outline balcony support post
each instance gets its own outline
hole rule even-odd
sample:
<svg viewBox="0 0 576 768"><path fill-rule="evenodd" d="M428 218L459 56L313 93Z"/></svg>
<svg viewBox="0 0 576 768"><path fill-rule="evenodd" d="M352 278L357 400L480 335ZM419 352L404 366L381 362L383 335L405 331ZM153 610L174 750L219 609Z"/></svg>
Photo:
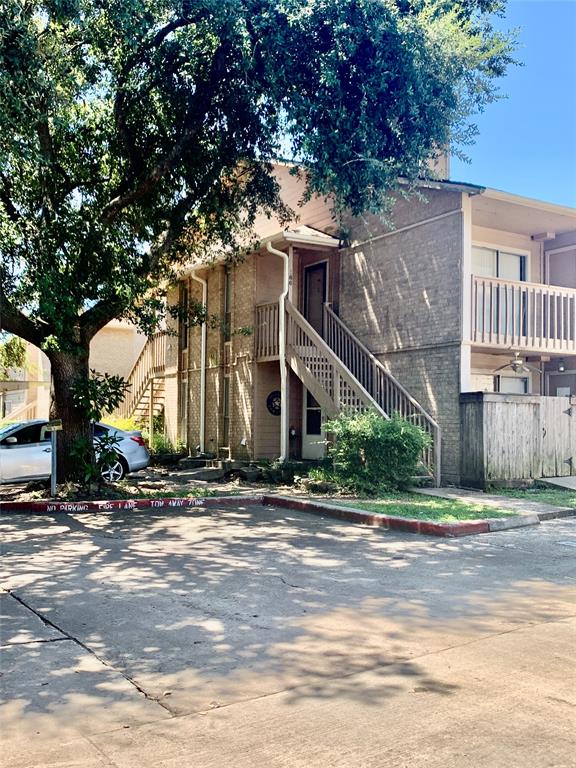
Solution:
<svg viewBox="0 0 576 768"><path fill-rule="evenodd" d="M281 387L280 442L280 453L279 462L286 462L289 457L289 383L286 356L286 301L289 295L291 279L291 248L289 254L274 248L269 241L266 248L271 254L279 256L283 261L283 290L279 297L279 356Z"/></svg>
<svg viewBox="0 0 576 768"><path fill-rule="evenodd" d="M207 327L206 322L203 322L201 328L201 358L200 365L201 369L200 388L200 413L199 436L200 453L205 454L206 412L206 359L207 337ZM207 283L206 279L201 278L192 270L191 278L202 286L202 304L204 308L204 312L206 312L207 302ZM188 408L189 394L187 394L187 401L186 408ZM187 424L189 423L187 418Z"/></svg>

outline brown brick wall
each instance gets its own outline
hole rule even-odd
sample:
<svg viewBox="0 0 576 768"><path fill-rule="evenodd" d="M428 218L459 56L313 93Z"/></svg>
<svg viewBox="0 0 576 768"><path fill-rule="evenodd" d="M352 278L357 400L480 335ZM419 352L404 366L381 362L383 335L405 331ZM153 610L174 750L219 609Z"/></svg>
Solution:
<svg viewBox="0 0 576 768"><path fill-rule="evenodd" d="M394 213L395 225L403 227L452 211L449 216L348 249L341 254L340 313L343 320L360 339L389 369L400 382L441 425L443 440L442 463L445 480L458 481L460 465L460 418L459 414L462 280L462 220L459 194L428 191L426 204L413 199L399 203ZM352 230L352 238L359 241L369 232L378 237L386 228L372 217Z"/></svg>
<svg viewBox="0 0 576 768"><path fill-rule="evenodd" d="M254 329L255 261L251 258L232 268L231 327L231 351L229 368L225 368L225 346L222 325L224 318L224 267L220 265L202 271L198 274L208 281L207 292L207 309L210 316L216 316L219 321L207 329L206 414L205 446L207 451L215 453L223 446L223 381L226 374L230 377L230 446L232 457L247 459L253 456L253 421L254 333L246 335L239 332L239 328ZM178 380L188 380L188 445L193 453L200 442L201 327L192 327L189 334L188 357L180 360L181 370L173 385L169 383L170 397L167 401L167 422L170 433L177 434L179 429L178 393L176 389ZM195 281L189 281L190 296L199 301L202 296L202 286ZM173 367L178 361L178 342L175 336L173 342L176 352L172 354L170 362ZM174 288L173 301L178 294Z"/></svg>
<svg viewBox="0 0 576 768"><path fill-rule="evenodd" d="M442 432L442 475L445 482L458 482L460 475L460 409L459 402L460 380L460 344L455 344L447 347L398 352L378 357L389 371L428 412L440 425Z"/></svg>

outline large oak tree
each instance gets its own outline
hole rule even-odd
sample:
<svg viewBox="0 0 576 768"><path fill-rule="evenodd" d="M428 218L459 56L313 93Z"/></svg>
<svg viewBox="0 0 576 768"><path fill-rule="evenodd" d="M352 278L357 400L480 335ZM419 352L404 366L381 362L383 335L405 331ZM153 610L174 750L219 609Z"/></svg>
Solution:
<svg viewBox="0 0 576 768"><path fill-rule="evenodd" d="M162 315L163 293L176 263L225 247L232 257L246 243L257 211L286 216L272 172L272 161L287 151L304 177L309 194L331 195L336 211L380 211L400 177L414 182L439 147L463 145L472 135L467 117L495 98L495 83L511 60L511 40L493 30L490 14L501 12L504 3L494 0L0 0L0 327L44 349L51 362L54 388L53 415L64 419L62 478L73 476L74 468L66 458L72 441L88 434L88 426L71 395L74 383L88 376L89 340L113 318L127 318L149 331Z"/></svg>

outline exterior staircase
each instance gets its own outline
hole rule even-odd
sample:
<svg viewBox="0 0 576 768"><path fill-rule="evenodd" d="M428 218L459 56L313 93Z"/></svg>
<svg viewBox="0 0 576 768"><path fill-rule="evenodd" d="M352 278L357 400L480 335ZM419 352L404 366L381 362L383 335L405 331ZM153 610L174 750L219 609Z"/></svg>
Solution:
<svg viewBox="0 0 576 768"><path fill-rule="evenodd" d="M324 305L324 320L323 337L318 333L288 299L285 303L286 315L286 359L288 364L321 406L329 418L342 410L359 411L373 409L386 418L396 413L420 427L431 437L431 445L423 452L422 461L426 476L433 479L436 485L440 485L441 461L441 431L439 425L389 372L385 367L352 333L328 305ZM268 357L272 354L271 340L257 340L257 348L264 348ZM274 329L278 327L276 321L266 323Z"/></svg>
<svg viewBox="0 0 576 768"><path fill-rule="evenodd" d="M324 307L323 334L319 334L290 301L285 300L285 314L286 362L317 401L326 415L332 417L342 410L359 411L374 409L386 419L396 413L423 429L431 438L430 447L424 451L422 457L423 475L440 485L441 467L441 431L439 425L360 341L326 303ZM113 415L120 417L149 421L164 408L164 381L166 360L167 332L159 332L149 339L137 360L127 380L131 387L124 401ZM256 306L256 331L255 348L257 361L277 360L279 356L279 303Z"/></svg>
<svg viewBox="0 0 576 768"><path fill-rule="evenodd" d="M143 422L163 412L165 400L165 387L164 383L166 360L167 332L161 331L149 338L136 361L126 381L130 386L124 400L118 408L114 411L113 416L120 418L133 418L139 422Z"/></svg>

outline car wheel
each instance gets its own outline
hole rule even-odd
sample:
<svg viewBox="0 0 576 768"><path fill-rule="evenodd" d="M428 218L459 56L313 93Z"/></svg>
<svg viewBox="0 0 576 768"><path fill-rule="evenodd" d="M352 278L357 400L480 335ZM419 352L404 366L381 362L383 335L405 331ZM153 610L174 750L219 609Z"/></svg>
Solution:
<svg viewBox="0 0 576 768"><path fill-rule="evenodd" d="M108 482L117 482L123 479L126 473L125 465L118 457L117 459L102 469L101 474L102 479Z"/></svg>

